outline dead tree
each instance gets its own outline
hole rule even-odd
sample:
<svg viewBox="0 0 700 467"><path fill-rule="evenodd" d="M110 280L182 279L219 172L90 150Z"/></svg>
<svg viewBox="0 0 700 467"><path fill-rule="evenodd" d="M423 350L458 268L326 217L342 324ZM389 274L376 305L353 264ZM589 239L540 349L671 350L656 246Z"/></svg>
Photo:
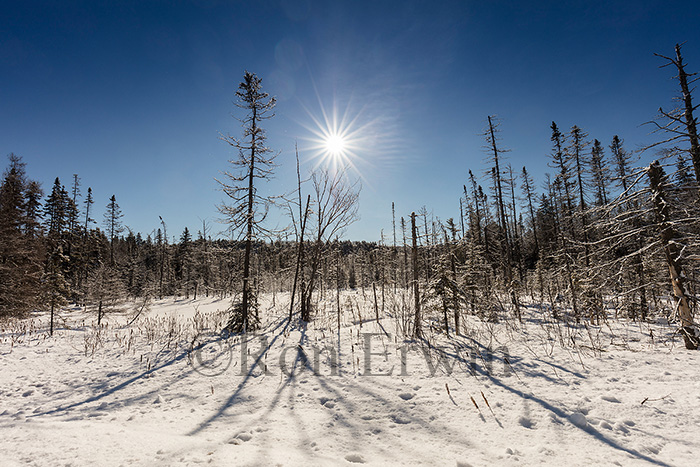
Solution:
<svg viewBox="0 0 700 467"><path fill-rule="evenodd" d="M242 140L228 135L220 138L238 150L238 158L229 162L237 168L238 173L223 172L224 181L218 180L223 192L230 198L230 204L223 203L218 208L228 224L231 231L239 233L245 240L245 251L243 265L242 301L233 306L232 314L226 327L233 332L246 332L257 327L257 302L250 284L250 271L252 244L265 231L262 225L271 198L259 196L255 179L268 180L272 174L274 155L266 145L266 134L259 124L264 120L272 117L276 99L262 91L261 79L254 74L246 71L236 93L238 107L245 110L246 114L240 120L244 129Z"/></svg>
<svg viewBox="0 0 700 467"><path fill-rule="evenodd" d="M693 77L697 73L687 73L683 61L680 44L675 45L675 58L654 54L668 61L663 67L674 65L678 71L677 79L681 88L681 97L682 105L678 108L668 112L659 107L659 112L662 122L654 121L650 122L660 131L671 134L666 140L658 142L653 146L662 145L680 139L687 139L690 145L689 151L695 172L696 180L700 182L700 142L697 129L697 119L694 115L694 111L698 106L693 106L691 85L698 79Z"/></svg>
<svg viewBox="0 0 700 467"><path fill-rule="evenodd" d="M416 217L415 212L411 212L411 219L412 245L412 259L413 279L412 283L414 295L414 301L415 305L414 314L414 325L413 334L414 338L418 338L422 336L420 298L418 280L418 265L417 242L417 238Z"/></svg>
<svg viewBox="0 0 700 467"><path fill-rule="evenodd" d="M318 269L321 264L323 249L324 245L355 221L358 217L358 204L360 187L357 182L350 181L347 174L344 170L331 174L328 168L313 173L311 178L313 186L313 205L312 212L314 224L312 233L315 238L313 249L311 254L309 280L302 297L301 308L301 320L310 322L312 315L311 298L315 288Z"/></svg>
<svg viewBox="0 0 700 467"><path fill-rule="evenodd" d="M677 240L679 236L673 224L670 214L670 207L663 186L665 182L665 172L657 160L648 167L647 172L649 179L653 205L665 258L668 265L672 288L675 299L681 326L680 331L684 338L686 349L697 350L699 343L697 330L694 325L692 312L690 308L682 267L683 253Z"/></svg>

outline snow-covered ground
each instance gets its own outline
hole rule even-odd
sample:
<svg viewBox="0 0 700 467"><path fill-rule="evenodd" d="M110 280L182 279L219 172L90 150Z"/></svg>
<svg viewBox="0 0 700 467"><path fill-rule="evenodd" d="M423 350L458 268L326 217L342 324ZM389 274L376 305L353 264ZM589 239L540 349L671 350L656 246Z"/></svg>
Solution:
<svg viewBox="0 0 700 467"><path fill-rule="evenodd" d="M304 328L287 320L288 299L278 293L275 306L263 307L263 331L245 341L208 332L220 328L228 302L211 299L158 301L131 324L134 312L110 314L103 329L96 329L94 313L78 309L62 311L54 337L47 337L48 318L45 313L28 320L3 324L0 347L0 465L78 466L111 465L345 465L363 463L370 465L697 465L700 452L700 362L697 352L686 351L666 326L618 322L571 332L566 328L546 322L535 308L528 308L524 325L483 323L470 317L465 335L449 340L425 323L426 341L405 342L397 330L409 317L389 316L389 307L378 324L374 319L374 307L357 293L344 296L340 332L332 304L319 310L318 319Z"/></svg>

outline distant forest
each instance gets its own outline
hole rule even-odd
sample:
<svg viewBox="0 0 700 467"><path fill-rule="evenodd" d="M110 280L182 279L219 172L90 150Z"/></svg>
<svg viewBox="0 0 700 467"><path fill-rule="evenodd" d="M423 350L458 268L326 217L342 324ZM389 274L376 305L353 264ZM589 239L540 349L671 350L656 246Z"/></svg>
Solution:
<svg viewBox="0 0 700 467"><path fill-rule="evenodd" d="M67 187L57 178L46 196L40 184L32 180L21 157L11 153L0 186L0 317L22 317L36 309L57 311L71 303L92 307L99 318L127 299L148 300L172 295L190 298L213 295L233 298L231 331L254 330L260 312L256 297L264 293L291 295L290 315L299 312L302 320L313 320L317 302L349 287L372 295L376 310L399 306L412 310L406 333L419 336L428 316L446 333L461 333L460 317L470 313L488 321L505 309L517 321L523 304L538 304L551 320L600 324L616 317L635 320L664 319L677 323L687 348L699 347L693 317L697 308L697 266L700 259L700 146L692 99L693 75L686 72L679 45L671 57L660 56L677 74L680 107L659 113L649 124L659 134L658 143L644 149L653 152L658 161L640 168L620 136L602 143L577 126L565 129L551 123L550 172L538 186L525 167L512 167L503 156L497 119L486 117L484 137L489 151L487 178L477 178L471 170L465 174L460 210L450 219L438 219L424 206L404 215L392 212L392 232L380 242L348 242L337 237L356 217L358 190L345 176L321 169L300 186L287 205L291 228L286 232L268 233L263 225L265 199L258 199L252 184L268 175L264 134L258 124L263 113L274 106L274 100L261 91L259 79L247 72L237 94L244 109L250 111L242 120L248 126L243 140L230 137L225 140L239 150L241 173L219 182L231 202L219 208L241 240L211 239L210 226L203 222L194 233L186 228L174 243L165 223L145 238L122 225L122 214L116 198L93 200L91 188L84 192L77 174ZM106 208L99 224L93 217L103 202Z"/></svg>

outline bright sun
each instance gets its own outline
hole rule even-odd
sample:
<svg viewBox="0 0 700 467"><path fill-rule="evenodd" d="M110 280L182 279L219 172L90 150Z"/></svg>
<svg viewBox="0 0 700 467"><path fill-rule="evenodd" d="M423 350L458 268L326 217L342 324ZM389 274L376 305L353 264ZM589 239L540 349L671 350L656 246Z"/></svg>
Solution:
<svg viewBox="0 0 700 467"><path fill-rule="evenodd" d="M342 155L344 153L346 145L345 141L342 135L338 134L330 134L326 137L325 144L325 148L328 153L335 157Z"/></svg>
<svg viewBox="0 0 700 467"><path fill-rule="evenodd" d="M311 153L311 159L315 160L316 167L323 166L336 170L344 170L348 168L354 171L362 177L359 165L367 163L362 156L370 146L368 130L373 122L361 123L360 113L352 115L348 106L341 113L335 104L327 110L319 98L320 113L315 113L305 109L311 120L311 124L301 124L309 131L310 135L302 139L309 141L306 147Z"/></svg>

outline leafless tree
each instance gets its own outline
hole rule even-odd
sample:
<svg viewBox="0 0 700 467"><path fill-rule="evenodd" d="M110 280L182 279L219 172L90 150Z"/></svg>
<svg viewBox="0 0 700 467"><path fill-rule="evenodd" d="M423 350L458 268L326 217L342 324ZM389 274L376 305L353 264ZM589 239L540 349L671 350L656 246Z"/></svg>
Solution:
<svg viewBox="0 0 700 467"><path fill-rule="evenodd" d="M312 235L315 239L311 255L309 281L306 287L302 292L301 311L301 319L308 322L311 318L311 296L314 290L318 271L325 245L358 219L358 205L360 189L359 181L352 181L345 170L333 172L326 168L312 173L311 180L313 187L312 201L313 203L311 224L312 228Z"/></svg>
<svg viewBox="0 0 700 467"><path fill-rule="evenodd" d="M686 73L681 51L681 44L675 44L675 57L669 57L658 54L654 54L668 61L663 67L674 65L679 73L676 77L681 88L681 95L678 99L682 104L672 111L665 111L659 107L659 118L649 123L655 126L657 130L669 134L667 138L651 146L665 145L678 140L687 140L690 146L688 150L695 172L696 180L700 181L700 140L697 128L698 123L694 113L697 108L692 101L692 85L699 78L693 78L697 73Z"/></svg>

